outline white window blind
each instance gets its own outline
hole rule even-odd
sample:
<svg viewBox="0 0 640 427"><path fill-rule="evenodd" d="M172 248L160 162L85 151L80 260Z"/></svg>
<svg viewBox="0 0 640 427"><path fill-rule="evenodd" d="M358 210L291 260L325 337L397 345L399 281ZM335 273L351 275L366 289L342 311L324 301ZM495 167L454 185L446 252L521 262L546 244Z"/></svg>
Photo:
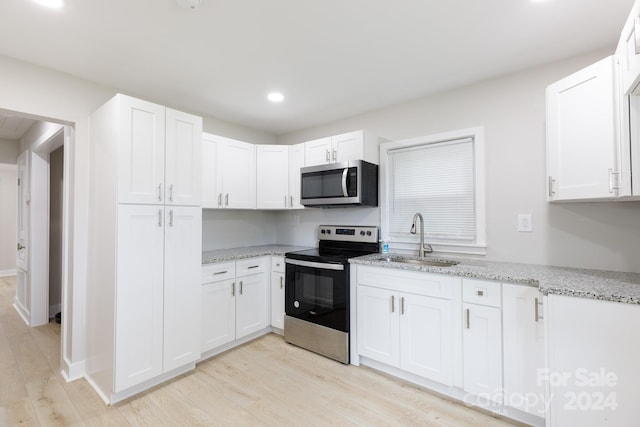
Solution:
<svg viewBox="0 0 640 427"><path fill-rule="evenodd" d="M425 222L425 240L430 242L457 243L474 243L476 239L476 218L474 168L474 138L463 138L444 142L428 143L388 151L389 183L389 199L390 205L389 218L390 238L403 240L408 238L414 214L418 212L423 215Z"/></svg>

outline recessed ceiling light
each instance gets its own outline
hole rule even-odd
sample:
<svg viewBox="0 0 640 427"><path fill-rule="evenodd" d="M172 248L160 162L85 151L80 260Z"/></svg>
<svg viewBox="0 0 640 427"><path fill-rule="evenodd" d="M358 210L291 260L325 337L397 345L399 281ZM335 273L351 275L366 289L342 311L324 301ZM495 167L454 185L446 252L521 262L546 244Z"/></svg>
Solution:
<svg viewBox="0 0 640 427"><path fill-rule="evenodd" d="M278 102L282 102L284 98L284 95L280 93L276 92L273 92L268 95L268 99L272 102L276 103Z"/></svg>
<svg viewBox="0 0 640 427"><path fill-rule="evenodd" d="M178 5L183 8L187 9L187 8L191 9L195 9L201 6L202 2L202 0L177 0Z"/></svg>
<svg viewBox="0 0 640 427"><path fill-rule="evenodd" d="M50 8L60 8L64 7L64 0L33 0L37 3L43 6Z"/></svg>

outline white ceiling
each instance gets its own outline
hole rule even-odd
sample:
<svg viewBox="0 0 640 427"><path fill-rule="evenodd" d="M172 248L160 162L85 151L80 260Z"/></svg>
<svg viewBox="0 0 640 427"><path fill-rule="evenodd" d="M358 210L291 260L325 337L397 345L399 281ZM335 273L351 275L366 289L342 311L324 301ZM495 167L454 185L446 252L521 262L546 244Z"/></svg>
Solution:
<svg viewBox="0 0 640 427"><path fill-rule="evenodd" d="M175 0L67 0L63 10L46 10L31 0L1 0L0 5L0 53L114 87L126 93L279 134L339 119L447 89L601 48L613 48L634 0L453 0L203 0L202 8L191 10L178 8ZM286 96L284 103L274 105L265 100L268 91L281 90Z"/></svg>

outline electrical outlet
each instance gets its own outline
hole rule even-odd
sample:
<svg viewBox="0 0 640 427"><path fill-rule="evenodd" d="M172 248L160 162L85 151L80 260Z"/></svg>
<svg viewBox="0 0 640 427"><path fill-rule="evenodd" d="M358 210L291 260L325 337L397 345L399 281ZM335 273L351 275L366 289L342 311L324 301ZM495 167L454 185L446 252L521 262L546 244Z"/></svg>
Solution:
<svg viewBox="0 0 640 427"><path fill-rule="evenodd" d="M518 231L521 232L531 232L533 231L532 222L532 215L530 214L519 214L518 217Z"/></svg>

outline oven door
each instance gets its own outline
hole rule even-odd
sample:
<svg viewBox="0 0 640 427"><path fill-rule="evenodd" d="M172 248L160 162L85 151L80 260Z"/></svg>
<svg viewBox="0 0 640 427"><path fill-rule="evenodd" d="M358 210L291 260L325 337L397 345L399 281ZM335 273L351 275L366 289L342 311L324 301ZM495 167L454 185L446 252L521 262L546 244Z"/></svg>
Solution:
<svg viewBox="0 0 640 427"><path fill-rule="evenodd" d="M349 314L348 263L331 263L307 261L287 258L286 263L285 298L285 312L289 316L345 332L349 330Z"/></svg>

